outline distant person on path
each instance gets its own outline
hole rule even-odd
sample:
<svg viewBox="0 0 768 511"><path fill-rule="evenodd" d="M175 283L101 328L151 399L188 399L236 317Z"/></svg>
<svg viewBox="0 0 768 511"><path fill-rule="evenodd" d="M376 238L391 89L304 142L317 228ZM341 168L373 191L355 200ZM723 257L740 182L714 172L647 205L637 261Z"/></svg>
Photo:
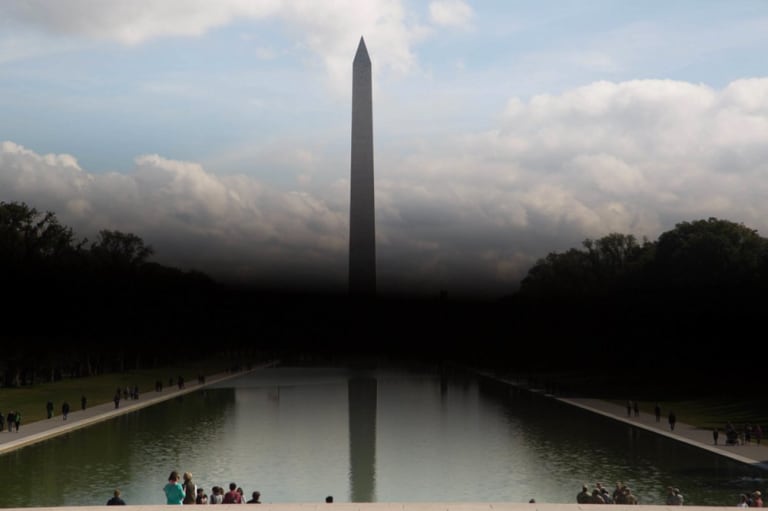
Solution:
<svg viewBox="0 0 768 511"><path fill-rule="evenodd" d="M2 432L4 430L5 416L0 411L0 432Z"/></svg>
<svg viewBox="0 0 768 511"><path fill-rule="evenodd" d="M714 445L718 445L719 431L717 427L714 427L712 433Z"/></svg>
<svg viewBox="0 0 768 511"><path fill-rule="evenodd" d="M661 414L661 408L659 404L660 403L656 403L655 408L654 407L656 422L660 422Z"/></svg>
<svg viewBox="0 0 768 511"><path fill-rule="evenodd" d="M757 445L760 445L762 436L762 430L759 424L756 424L754 428L754 434Z"/></svg>
<svg viewBox="0 0 768 511"><path fill-rule="evenodd" d="M252 494L252 498L246 502L249 504L261 504L260 498L260 494L261 495L259 491L253 491Z"/></svg>
<svg viewBox="0 0 768 511"><path fill-rule="evenodd" d="M21 422L22 416L21 412L17 410L14 415L14 422L16 429L18 433L19 429Z"/></svg>
<svg viewBox="0 0 768 511"><path fill-rule="evenodd" d="M225 493L221 504L242 504L242 498L240 494L237 490L237 485L233 481L229 485L229 492Z"/></svg>
<svg viewBox="0 0 768 511"><path fill-rule="evenodd" d="M166 496L166 504L171 505L182 505L185 495L184 489L179 481L179 473L175 470L170 473L167 484L162 488Z"/></svg>
<svg viewBox="0 0 768 511"><path fill-rule="evenodd" d="M627 400L626 407L627 413L627 417L631 417L632 409L632 402L631 400Z"/></svg>
<svg viewBox="0 0 768 511"><path fill-rule="evenodd" d="M119 407L121 396L119 389L118 390L115 394L113 399L115 407L115 409L118 409Z"/></svg>
<svg viewBox="0 0 768 511"><path fill-rule="evenodd" d="M81 409L84 410L86 409L87 401L86 397L87 396L83 395L81 397Z"/></svg>
<svg viewBox="0 0 768 511"><path fill-rule="evenodd" d="M109 499L106 503L106 505L110 506L111 505L126 505L125 501L120 497L121 493L120 489L115 489L113 495L113 497Z"/></svg>
<svg viewBox="0 0 768 511"><path fill-rule="evenodd" d="M7 415L6 418L7 425L8 429L9 432L13 431L13 428L15 424L15 416L13 410L10 410Z"/></svg>
<svg viewBox="0 0 768 511"><path fill-rule="evenodd" d="M66 420L70 410L70 406L68 402L66 400L62 405L62 410L63 420Z"/></svg>
<svg viewBox="0 0 768 511"><path fill-rule="evenodd" d="M185 493L183 504L196 504L197 490L196 486L192 480L192 474L189 472L185 472L183 475L183 486Z"/></svg>
<svg viewBox="0 0 768 511"><path fill-rule="evenodd" d="M675 414L672 410L669 414L668 419L670 427L671 430L674 431L676 420L676 416Z"/></svg>
<svg viewBox="0 0 768 511"><path fill-rule="evenodd" d="M48 419L52 418L53 415L54 405L52 401L48 400L46 404L47 417Z"/></svg>
<svg viewBox="0 0 768 511"><path fill-rule="evenodd" d="M636 401L634 401L633 406L634 415L635 417L639 417L640 413L639 408L639 403Z"/></svg>

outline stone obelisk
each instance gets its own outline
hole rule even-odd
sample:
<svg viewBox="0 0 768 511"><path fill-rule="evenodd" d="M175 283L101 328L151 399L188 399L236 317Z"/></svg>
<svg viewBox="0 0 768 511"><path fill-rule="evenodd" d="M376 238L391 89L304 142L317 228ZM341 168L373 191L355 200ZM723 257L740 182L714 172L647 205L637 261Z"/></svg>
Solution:
<svg viewBox="0 0 768 511"><path fill-rule="evenodd" d="M371 63L363 37L361 37L353 63L352 112L351 137L351 180L349 266L349 292L354 295L373 296L376 292L376 265L373 154L372 95L372 82Z"/></svg>

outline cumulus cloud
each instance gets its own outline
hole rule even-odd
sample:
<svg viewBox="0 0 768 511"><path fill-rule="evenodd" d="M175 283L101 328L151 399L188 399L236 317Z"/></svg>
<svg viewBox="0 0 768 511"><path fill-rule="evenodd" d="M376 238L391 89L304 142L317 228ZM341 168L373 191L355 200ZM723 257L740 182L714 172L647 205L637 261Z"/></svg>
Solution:
<svg viewBox="0 0 768 511"><path fill-rule="evenodd" d="M497 296L515 289L537 258L576 246L584 239L620 232L653 239L679 222L714 216L742 223L768 236L768 78L738 80L719 90L702 85L664 80L593 83L561 94L509 99L498 125L492 130L455 136L413 146L378 144L376 159L377 256L380 287L437 293L441 289ZM277 274L310 275L345 286L348 233L348 180L322 184L305 180L299 189L282 190L246 176L222 176L197 164L150 155L138 156L132 173L88 173L73 156L37 154L10 141L0 145L0 200L23 200L39 208L57 211L63 221L85 235L107 227L136 232L155 247L168 262L242 276ZM336 165L317 157L312 166Z"/></svg>

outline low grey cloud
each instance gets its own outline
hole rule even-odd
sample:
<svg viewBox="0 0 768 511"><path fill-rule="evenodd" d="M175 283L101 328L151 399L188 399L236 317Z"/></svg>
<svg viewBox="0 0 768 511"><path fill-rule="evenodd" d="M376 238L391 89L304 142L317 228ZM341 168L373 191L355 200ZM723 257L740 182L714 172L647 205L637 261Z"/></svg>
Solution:
<svg viewBox="0 0 768 511"><path fill-rule="evenodd" d="M377 145L376 168L377 251L380 289L436 293L440 290L497 296L513 290L539 256L577 246L582 240L619 232L654 238L678 222L713 216L738 222L768 233L768 78L738 80L719 90L702 85L664 80L597 82L557 95L538 95L526 101L511 97L496 128L487 131L421 139L417 147L404 146L402 141ZM155 155L139 156L131 173L100 173L81 168L74 156L38 154L8 140L0 145L0 200L23 200L40 209L52 210L81 236L91 236L104 227L137 233L155 247L157 261L205 270L216 277L261 280L282 276L344 288L346 281L348 230L348 183L346 174L329 183L301 180L278 187L245 175L217 175L216 170ZM309 154L314 168L338 167L337 155Z"/></svg>

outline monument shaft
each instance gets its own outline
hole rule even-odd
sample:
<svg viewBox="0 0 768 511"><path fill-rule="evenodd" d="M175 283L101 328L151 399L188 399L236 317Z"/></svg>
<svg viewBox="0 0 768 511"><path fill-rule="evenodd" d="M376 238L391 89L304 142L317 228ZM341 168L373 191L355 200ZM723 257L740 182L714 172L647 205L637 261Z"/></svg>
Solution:
<svg viewBox="0 0 768 511"><path fill-rule="evenodd" d="M372 92L372 83L371 62L362 36L353 63L351 154L351 180L349 267L349 290L351 294L362 295L373 295L376 291L375 223L373 157Z"/></svg>

